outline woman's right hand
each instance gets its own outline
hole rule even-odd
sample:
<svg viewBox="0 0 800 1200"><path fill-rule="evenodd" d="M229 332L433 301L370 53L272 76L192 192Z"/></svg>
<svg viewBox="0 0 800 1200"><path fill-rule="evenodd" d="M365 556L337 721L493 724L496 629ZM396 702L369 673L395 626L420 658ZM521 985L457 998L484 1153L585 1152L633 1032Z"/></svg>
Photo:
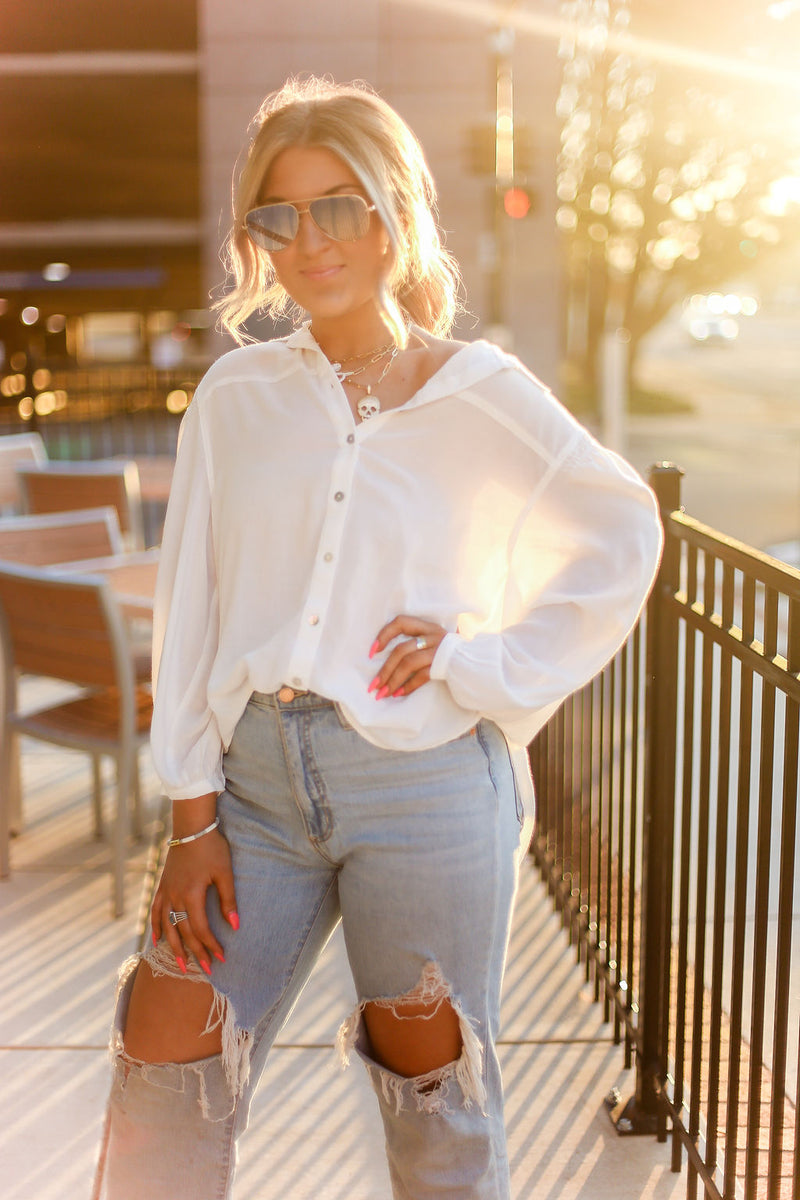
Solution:
<svg viewBox="0 0 800 1200"><path fill-rule="evenodd" d="M237 930L239 925L229 843L217 829L192 842L169 848L160 881L156 890L151 911L152 938L155 945L164 934L181 969L186 974L187 952L191 952L207 975L211 973L211 956L224 961L223 948L209 926L206 909L206 894L210 886L216 887L222 913L233 929ZM169 919L170 911L187 913L188 917L173 926Z"/></svg>

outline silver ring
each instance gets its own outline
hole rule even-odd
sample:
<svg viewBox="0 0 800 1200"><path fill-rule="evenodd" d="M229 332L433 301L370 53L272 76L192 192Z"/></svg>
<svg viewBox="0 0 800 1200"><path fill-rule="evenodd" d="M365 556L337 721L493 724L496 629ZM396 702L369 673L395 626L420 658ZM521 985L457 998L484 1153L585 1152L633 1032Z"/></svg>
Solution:
<svg viewBox="0 0 800 1200"><path fill-rule="evenodd" d="M182 910L176 911L171 909L168 914L169 920L173 926L177 926L180 922L188 919L188 913Z"/></svg>
<svg viewBox="0 0 800 1200"><path fill-rule="evenodd" d="M427 640L423 637L418 637L415 644L418 651L423 650L427 648Z"/></svg>

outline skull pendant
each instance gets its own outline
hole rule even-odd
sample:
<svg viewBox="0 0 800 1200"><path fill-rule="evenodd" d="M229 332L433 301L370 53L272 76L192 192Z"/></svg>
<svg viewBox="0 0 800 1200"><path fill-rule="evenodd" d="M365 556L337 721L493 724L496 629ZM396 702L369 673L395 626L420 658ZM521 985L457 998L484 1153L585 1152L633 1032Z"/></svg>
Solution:
<svg viewBox="0 0 800 1200"><path fill-rule="evenodd" d="M378 414L381 408L380 401L376 396L370 394L361 399L357 404L357 413L362 421L366 420Z"/></svg>

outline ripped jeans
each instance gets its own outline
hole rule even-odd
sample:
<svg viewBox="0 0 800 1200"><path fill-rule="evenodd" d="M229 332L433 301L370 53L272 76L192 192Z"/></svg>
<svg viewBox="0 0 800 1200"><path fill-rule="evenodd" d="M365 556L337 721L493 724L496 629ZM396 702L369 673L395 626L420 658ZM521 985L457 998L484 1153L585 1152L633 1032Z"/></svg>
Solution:
<svg viewBox="0 0 800 1200"><path fill-rule="evenodd" d="M236 1140L247 1125L249 1102L271 1046L340 918L359 1004L340 1029L339 1046L344 1061L353 1049L365 1063L381 1108L394 1200L509 1200L509 1182L500 1073L496 1053L500 993L524 822L504 736L485 719L461 738L430 750L402 753L374 747L349 727L333 703L311 693L288 702L256 692L242 715L224 762L226 786L217 807L231 849L241 929L234 934L221 916L215 891L208 894L209 921L225 949L226 961L213 966L214 1002L209 1022L222 1024L222 1054L190 1064L143 1064L126 1056L121 1042L136 959L124 967L118 1005L105 1196L110 1200L222 1200L232 1195ZM388 1006L397 1000L450 1004L458 1017L462 1048L458 1060L414 1079L396 1075L372 1059L361 1009L370 1000ZM154 972L181 975L164 940L144 955ZM185 986L208 979L192 964Z"/></svg>

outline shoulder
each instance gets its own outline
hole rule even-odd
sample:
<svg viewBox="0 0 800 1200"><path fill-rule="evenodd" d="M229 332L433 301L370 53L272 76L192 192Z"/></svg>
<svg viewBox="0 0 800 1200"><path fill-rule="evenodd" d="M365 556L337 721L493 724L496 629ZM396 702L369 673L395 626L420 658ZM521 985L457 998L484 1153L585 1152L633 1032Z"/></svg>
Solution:
<svg viewBox="0 0 800 1200"><path fill-rule="evenodd" d="M409 348L423 350L436 370L442 367L448 360L471 344L457 339L438 337L416 326L412 327L409 342Z"/></svg>
<svg viewBox="0 0 800 1200"><path fill-rule="evenodd" d="M211 364L204 375L200 385L203 391L213 390L222 384L229 384L237 381L270 380L279 378L296 368L300 358L282 338L271 341L251 344L236 348L225 353Z"/></svg>
<svg viewBox="0 0 800 1200"><path fill-rule="evenodd" d="M561 407L550 388L516 357L488 340L478 339L470 342L454 339L437 338L414 327L414 331L424 342L434 369L438 370L452 360L453 377L474 380L475 384L484 383L482 391L498 400L506 394L525 397L531 402L539 401Z"/></svg>
<svg viewBox="0 0 800 1200"><path fill-rule="evenodd" d="M557 398L549 387L515 356L487 341L477 341L470 344L457 361L463 365L466 386L461 390L463 399L481 409L485 415L548 460L558 459L570 448L576 446L583 440L592 441L591 435Z"/></svg>

